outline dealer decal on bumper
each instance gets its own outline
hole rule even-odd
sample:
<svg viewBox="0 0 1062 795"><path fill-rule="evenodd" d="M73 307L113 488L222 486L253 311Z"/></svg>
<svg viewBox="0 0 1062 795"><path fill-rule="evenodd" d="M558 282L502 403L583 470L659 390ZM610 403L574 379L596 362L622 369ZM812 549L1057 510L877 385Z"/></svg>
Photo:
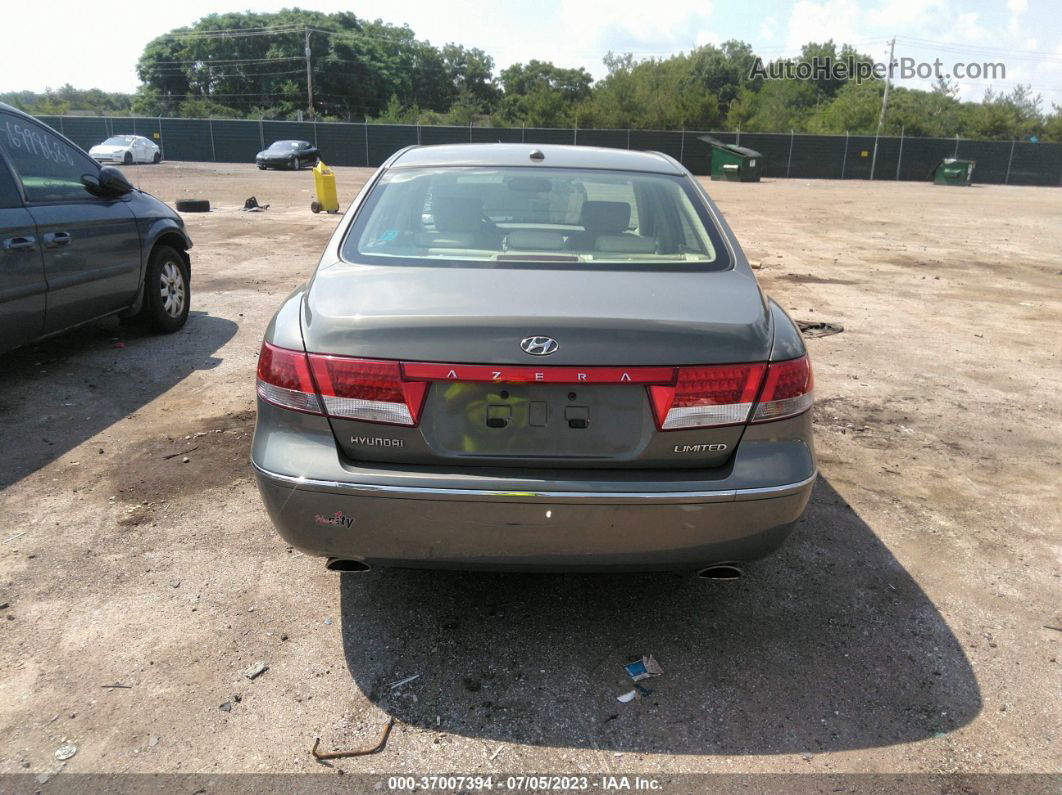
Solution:
<svg viewBox="0 0 1062 795"><path fill-rule="evenodd" d="M325 516L321 514L316 514L314 518L315 523L319 525L329 525L350 528L354 522L354 518L346 516L342 511L337 511L331 516Z"/></svg>

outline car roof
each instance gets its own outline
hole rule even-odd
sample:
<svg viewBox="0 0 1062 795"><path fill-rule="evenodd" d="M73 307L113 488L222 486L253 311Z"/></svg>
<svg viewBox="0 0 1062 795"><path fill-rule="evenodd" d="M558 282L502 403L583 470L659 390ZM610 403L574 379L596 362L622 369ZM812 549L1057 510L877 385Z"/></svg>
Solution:
<svg viewBox="0 0 1062 795"><path fill-rule="evenodd" d="M22 110L4 102L0 102L0 110L2 110L10 112L24 116L28 118L33 118L31 115Z"/></svg>
<svg viewBox="0 0 1062 795"><path fill-rule="evenodd" d="M673 159L661 153L598 147L565 145L489 143L485 144L470 143L410 147L396 154L389 164L391 168L458 166L485 166L489 167L526 166L619 170L675 174L685 174L685 169ZM542 158L531 159L531 152L541 152Z"/></svg>

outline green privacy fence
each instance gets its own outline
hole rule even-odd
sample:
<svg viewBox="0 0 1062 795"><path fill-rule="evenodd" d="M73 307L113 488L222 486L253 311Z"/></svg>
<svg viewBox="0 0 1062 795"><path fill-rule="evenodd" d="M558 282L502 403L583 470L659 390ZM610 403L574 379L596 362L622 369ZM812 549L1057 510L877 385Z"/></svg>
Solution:
<svg viewBox="0 0 1062 795"><path fill-rule="evenodd" d="M157 141L166 160L250 163L258 151L276 139L308 139L319 147L323 161L333 165L377 167L396 150L412 144L476 143L499 142L539 144L570 144L661 151L678 159L695 174L708 174L710 146L699 139L706 131L676 131L466 127L319 122L190 119L135 117L40 116L42 120L86 149L113 134L139 134ZM976 160L975 183L1053 186L1062 186L1062 144L971 140L951 138L884 137L877 139L877 157L874 136L830 136L783 133L710 133L714 138L758 150L766 157L766 177L846 179L871 179L872 161L875 180L929 180L932 167L946 156Z"/></svg>

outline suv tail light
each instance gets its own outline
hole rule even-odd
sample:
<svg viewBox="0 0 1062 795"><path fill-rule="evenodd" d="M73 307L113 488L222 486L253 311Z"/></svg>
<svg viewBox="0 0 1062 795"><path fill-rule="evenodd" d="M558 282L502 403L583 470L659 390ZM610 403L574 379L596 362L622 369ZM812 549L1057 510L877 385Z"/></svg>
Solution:
<svg viewBox="0 0 1062 795"><path fill-rule="evenodd" d="M752 417L752 422L764 422L794 416L810 409L813 403L813 375L807 355L796 359L769 364L763 389Z"/></svg>
<svg viewBox="0 0 1062 795"><path fill-rule="evenodd" d="M284 408L334 417L411 426L417 425L428 383L402 381L399 362L370 360L305 353L277 347L264 342L259 358L257 392L266 401Z"/></svg>
<svg viewBox="0 0 1062 795"><path fill-rule="evenodd" d="M672 430L696 427L742 424L747 421L762 381L766 365L761 364L679 367L674 385L648 386L655 417L661 430Z"/></svg>

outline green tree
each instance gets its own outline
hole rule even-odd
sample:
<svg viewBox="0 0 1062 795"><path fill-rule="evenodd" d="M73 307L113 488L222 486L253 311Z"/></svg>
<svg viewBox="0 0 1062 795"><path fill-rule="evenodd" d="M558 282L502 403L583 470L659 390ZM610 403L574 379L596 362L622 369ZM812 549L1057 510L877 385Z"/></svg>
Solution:
<svg viewBox="0 0 1062 795"><path fill-rule="evenodd" d="M502 124L527 124L532 126L549 127L571 126L577 120L577 104L588 99L591 95L592 76L584 69L568 69L557 67L551 63L533 60L526 64L514 64L501 72L499 81L504 91L498 110L494 117L495 122Z"/></svg>
<svg viewBox="0 0 1062 795"><path fill-rule="evenodd" d="M1043 125L1040 109L1042 101L1040 96L1032 93L1031 86L1018 85L1009 93L997 93L990 88L986 91L981 103L969 103L964 106L964 135L974 138L994 140L1022 140L1038 133Z"/></svg>
<svg viewBox="0 0 1062 795"><path fill-rule="evenodd" d="M494 109L500 97L500 93L493 76L494 60L482 50L475 48L466 48L460 45L449 43L442 48L441 53L455 91L455 101L459 101L462 107L475 109L475 113L488 113Z"/></svg>

